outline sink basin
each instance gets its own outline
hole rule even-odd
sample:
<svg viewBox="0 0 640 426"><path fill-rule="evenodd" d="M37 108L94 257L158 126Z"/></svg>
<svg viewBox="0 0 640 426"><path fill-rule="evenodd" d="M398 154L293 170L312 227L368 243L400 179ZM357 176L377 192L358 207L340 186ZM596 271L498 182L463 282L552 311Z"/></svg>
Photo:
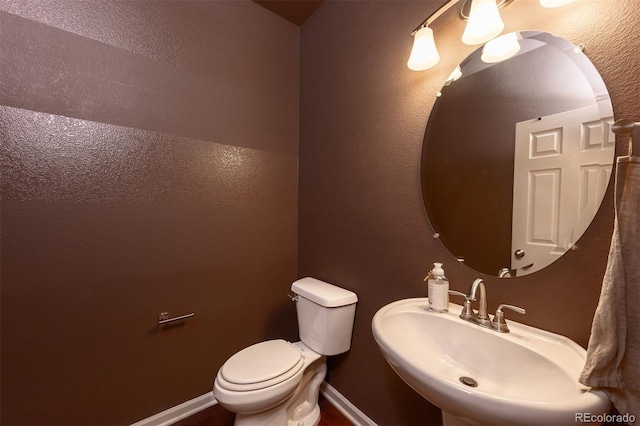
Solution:
<svg viewBox="0 0 640 426"><path fill-rule="evenodd" d="M446 424L527 425L576 425L576 413L602 414L608 412L609 402L604 393L592 390L577 381L586 360L586 351L568 338L506 319L511 333L501 333L472 324L459 318L462 306L450 303L448 313L436 313L428 311L428 298L415 298L397 301L383 307L375 315L372 322L373 334L386 359L399 376L420 395L443 410Z"/></svg>

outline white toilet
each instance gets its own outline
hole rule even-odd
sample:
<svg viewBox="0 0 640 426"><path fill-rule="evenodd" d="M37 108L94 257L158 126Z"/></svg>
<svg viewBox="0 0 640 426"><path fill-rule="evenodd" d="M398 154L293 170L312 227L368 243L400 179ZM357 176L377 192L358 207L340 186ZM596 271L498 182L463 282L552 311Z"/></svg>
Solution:
<svg viewBox="0 0 640 426"><path fill-rule="evenodd" d="M319 388L326 374L326 356L344 353L350 349L357 295L352 292L313 278L307 277L294 282L291 288L295 295L299 332L301 341L293 343L278 339L257 343L238 352L228 359L218 372L214 384L213 393L220 405L236 414L235 425L304 426L317 425L320 419L318 400Z"/></svg>

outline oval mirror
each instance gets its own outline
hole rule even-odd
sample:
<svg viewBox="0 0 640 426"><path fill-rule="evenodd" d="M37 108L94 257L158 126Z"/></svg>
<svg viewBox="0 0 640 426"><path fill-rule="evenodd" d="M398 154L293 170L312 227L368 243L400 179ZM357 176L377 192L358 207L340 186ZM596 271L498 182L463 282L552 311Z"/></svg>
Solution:
<svg viewBox="0 0 640 426"><path fill-rule="evenodd" d="M614 157L613 112L607 89L597 70L579 48L566 40L545 32L525 31L496 38L497 52L489 52L489 44L477 50L464 60L447 81L433 107L424 136L421 164L423 201L431 224L446 248L459 260L478 272L495 276L512 277L526 275L546 267L572 248L589 225L599 208L610 179Z"/></svg>

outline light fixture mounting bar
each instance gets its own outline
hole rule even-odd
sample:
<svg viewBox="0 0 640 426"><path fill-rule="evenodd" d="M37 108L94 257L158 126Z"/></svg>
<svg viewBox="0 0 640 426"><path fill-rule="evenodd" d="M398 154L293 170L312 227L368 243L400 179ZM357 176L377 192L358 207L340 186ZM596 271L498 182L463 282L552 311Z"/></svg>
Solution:
<svg viewBox="0 0 640 426"><path fill-rule="evenodd" d="M461 7L460 12L460 16L463 20L467 21L469 18L472 0L464 0L464 2ZM498 9L499 9L509 4L515 0L496 0L496 5Z"/></svg>
<svg viewBox="0 0 640 426"><path fill-rule="evenodd" d="M464 20L468 20L471 2L473 0L451 0L448 2L424 20L419 26L414 29L411 33L413 35L421 28L429 25L447 11L455 4L462 1L462 5L459 14L460 18ZM496 0L498 10L499 9L515 0Z"/></svg>
<svg viewBox="0 0 640 426"><path fill-rule="evenodd" d="M413 35L421 28L429 25L433 22L448 10L455 4L461 0L449 0L446 4L441 7L424 20L419 26L414 29L411 33Z"/></svg>

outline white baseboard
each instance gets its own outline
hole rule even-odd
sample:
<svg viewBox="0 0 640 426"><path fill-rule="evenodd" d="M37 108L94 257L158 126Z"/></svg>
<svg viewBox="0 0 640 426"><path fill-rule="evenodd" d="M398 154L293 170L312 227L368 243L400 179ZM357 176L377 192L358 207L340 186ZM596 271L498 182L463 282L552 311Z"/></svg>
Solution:
<svg viewBox="0 0 640 426"><path fill-rule="evenodd" d="M205 394L190 400L130 425L133 426L169 426L177 422L209 407L218 404L211 391ZM328 382L323 382L320 391L325 399L334 406L350 421L357 426L377 426L377 424L356 407L333 387Z"/></svg>
<svg viewBox="0 0 640 426"><path fill-rule="evenodd" d="M168 409L157 414L137 422L130 426L168 426L199 412L218 403L214 397L212 391L205 394Z"/></svg>
<svg viewBox="0 0 640 426"><path fill-rule="evenodd" d="M354 405L345 397L327 382L323 382L320 391L325 399L338 409L345 417L357 426L377 426L375 422L371 419Z"/></svg>

